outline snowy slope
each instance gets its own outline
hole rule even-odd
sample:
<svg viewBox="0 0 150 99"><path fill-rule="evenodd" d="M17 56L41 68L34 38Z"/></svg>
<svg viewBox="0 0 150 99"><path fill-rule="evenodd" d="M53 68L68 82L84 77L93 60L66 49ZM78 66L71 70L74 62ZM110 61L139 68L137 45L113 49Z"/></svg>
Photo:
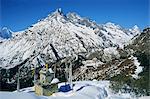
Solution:
<svg viewBox="0 0 150 99"><path fill-rule="evenodd" d="M113 92L109 87L109 83L110 85L109 81L80 81L78 82L74 82L75 86L73 87L73 91L67 92L66 93L60 92L52 94L52 96L36 96L33 91L35 91L32 89L34 89L33 87L27 88L22 89L21 92L0 92L0 97L3 99L28 99L26 98L31 99L81 99L79 98L84 99L132 99L136 98L132 96L128 93L124 94L126 93L118 93L114 94ZM62 85L64 85L64 83L60 83L59 86Z"/></svg>
<svg viewBox="0 0 150 99"><path fill-rule="evenodd" d="M138 31L131 32L133 31L131 30L133 29L129 30L124 29L119 26L112 23L108 23L103 25L98 25L94 22L88 19L84 18L82 18L78 15L74 13L71 13L66 16L66 14L65 16L59 8L58 10L49 15L44 19L41 20L37 23L31 26L27 29L23 31L19 32L13 33L12 38L7 40L2 43L0 43L0 67L7 68L11 68L23 62L27 59L29 58L33 58L34 56L38 55L39 52L45 56L50 58L48 59L52 61L56 60L51 48L48 44L52 44L58 53L58 55L62 58L73 53L77 54L78 53L89 53L94 50L104 49L104 48L116 46L122 47L124 44L137 34L139 33L138 28L134 29ZM31 62L34 60L30 60Z"/></svg>
<svg viewBox="0 0 150 99"><path fill-rule="evenodd" d="M124 44L125 45L130 39L132 39L135 35L140 34L140 31L138 27L136 26L135 25L132 29L126 30L124 29L118 25L116 25L113 23L109 23L111 22L107 23L103 25L102 24L102 28L104 29L100 30L102 34L103 33L106 37L106 38L110 39L113 43L118 45L120 45L118 46L122 48Z"/></svg>

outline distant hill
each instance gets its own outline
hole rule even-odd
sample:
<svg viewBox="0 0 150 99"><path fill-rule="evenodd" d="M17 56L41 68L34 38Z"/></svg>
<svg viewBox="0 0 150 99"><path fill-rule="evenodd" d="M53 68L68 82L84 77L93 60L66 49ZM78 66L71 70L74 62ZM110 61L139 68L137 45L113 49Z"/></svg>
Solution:
<svg viewBox="0 0 150 99"><path fill-rule="evenodd" d="M0 31L0 38L5 39L11 38L12 36L12 31L6 27L3 27Z"/></svg>

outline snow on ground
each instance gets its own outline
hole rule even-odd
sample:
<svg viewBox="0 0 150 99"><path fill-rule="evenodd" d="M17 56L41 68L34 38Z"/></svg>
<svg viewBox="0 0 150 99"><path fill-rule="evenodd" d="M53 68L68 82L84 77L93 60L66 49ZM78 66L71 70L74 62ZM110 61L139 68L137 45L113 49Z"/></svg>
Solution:
<svg viewBox="0 0 150 99"><path fill-rule="evenodd" d="M132 57L129 58L132 58L134 62L134 64L136 67L135 74L131 75L133 76L131 77L138 78L138 74L142 72L143 71L143 67L141 66L140 65L140 64L137 59L137 57L130 56Z"/></svg>
<svg viewBox="0 0 150 99"><path fill-rule="evenodd" d="M25 92L29 93L30 92L34 92L34 87L29 87L21 89L20 88L20 92ZM18 90L14 91L14 92L18 92L16 91Z"/></svg>
<svg viewBox="0 0 150 99"><path fill-rule="evenodd" d="M0 99L43 99L41 98L40 98L34 94L23 92L0 92Z"/></svg>
<svg viewBox="0 0 150 99"><path fill-rule="evenodd" d="M104 57L105 55L104 59L107 61L109 61L113 58L112 57L116 56L114 57L119 58L120 56L118 50L117 52L117 47L107 47L109 48L105 48L104 51Z"/></svg>
<svg viewBox="0 0 150 99"><path fill-rule="evenodd" d="M138 99L150 99L150 96L143 96Z"/></svg>
<svg viewBox="0 0 150 99"><path fill-rule="evenodd" d="M109 87L110 84L109 81L98 81L95 80L91 81L82 81L74 82L73 90L65 93L61 92L54 93L52 96L36 96L33 91L34 87L25 88L20 90L20 92L0 92L0 95L1 99L135 99L128 93L124 94L122 93L114 94ZM59 86L64 85L64 83L60 83Z"/></svg>

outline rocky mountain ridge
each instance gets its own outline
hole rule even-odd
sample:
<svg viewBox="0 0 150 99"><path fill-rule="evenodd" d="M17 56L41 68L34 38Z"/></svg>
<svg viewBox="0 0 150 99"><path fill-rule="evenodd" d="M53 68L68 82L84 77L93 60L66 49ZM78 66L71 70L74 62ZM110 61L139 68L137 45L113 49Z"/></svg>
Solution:
<svg viewBox="0 0 150 99"><path fill-rule="evenodd" d="M119 26L112 23L108 23L103 25L98 25L92 21L82 18L78 15L73 13L68 14L67 16L62 14L62 12L59 8L58 10L49 15L44 19L41 20L24 31L14 33L11 39L4 42L0 44L0 67L13 67L34 55L35 53L33 52L45 54L44 55L44 57L49 57L49 60L53 61L56 60L51 48L50 48L49 44L52 44L55 48L58 53L59 56L63 58L64 57L73 53L77 54L78 53L89 53L93 51L99 50L110 47L123 47L123 45L131 39L131 38L140 33L139 29L137 28L128 30L124 29Z"/></svg>

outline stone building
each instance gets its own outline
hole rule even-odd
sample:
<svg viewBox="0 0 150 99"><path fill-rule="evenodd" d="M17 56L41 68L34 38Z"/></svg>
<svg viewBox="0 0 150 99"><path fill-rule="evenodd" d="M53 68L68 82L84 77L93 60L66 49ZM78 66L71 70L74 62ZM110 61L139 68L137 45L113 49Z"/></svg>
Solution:
<svg viewBox="0 0 150 99"><path fill-rule="evenodd" d="M35 92L38 96L39 95L49 96L58 91L58 84L59 80L56 78L54 78L54 73L52 69L50 67L48 70L48 65L45 66L47 67L42 68L39 73L40 73L40 79L35 82Z"/></svg>

